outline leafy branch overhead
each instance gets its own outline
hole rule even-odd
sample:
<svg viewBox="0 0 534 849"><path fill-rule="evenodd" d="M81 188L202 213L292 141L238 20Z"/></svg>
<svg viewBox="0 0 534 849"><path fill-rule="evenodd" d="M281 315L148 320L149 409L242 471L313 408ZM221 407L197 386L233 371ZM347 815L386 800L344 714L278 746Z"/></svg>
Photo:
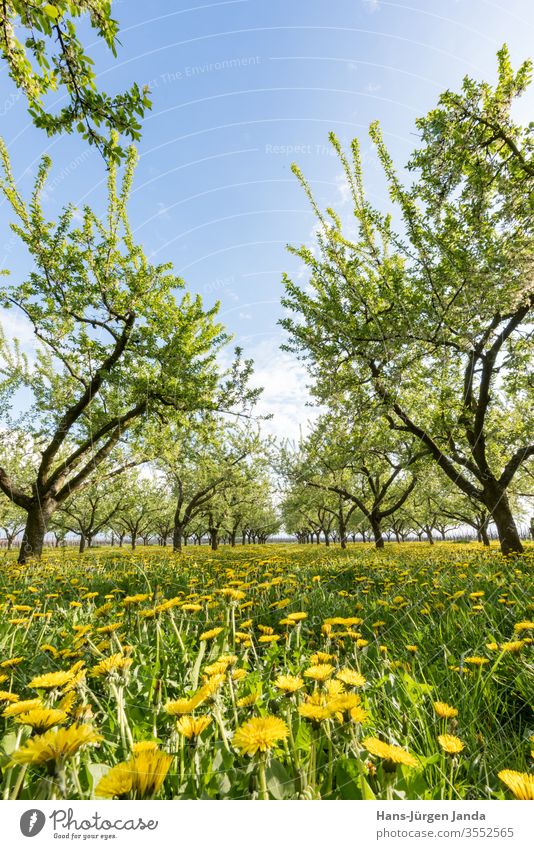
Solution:
<svg viewBox="0 0 534 849"><path fill-rule="evenodd" d="M127 154L115 138L111 138L112 131L133 141L140 140L141 121L150 104L148 87L140 88L135 82L128 91L112 95L98 89L93 60L85 51L78 34L78 19L87 15L91 26L116 58L118 43L118 22L111 17L111 3L106 0L57 0L53 3L31 2L24 0L4 0L0 5L0 49L11 77L17 87L27 98L30 116L37 127L45 130L49 136L64 132L79 132L86 141L98 148L105 158L122 159ZM52 98L54 92L61 96L56 101L68 100L57 112ZM25 33L25 38L18 38L19 31Z"/></svg>

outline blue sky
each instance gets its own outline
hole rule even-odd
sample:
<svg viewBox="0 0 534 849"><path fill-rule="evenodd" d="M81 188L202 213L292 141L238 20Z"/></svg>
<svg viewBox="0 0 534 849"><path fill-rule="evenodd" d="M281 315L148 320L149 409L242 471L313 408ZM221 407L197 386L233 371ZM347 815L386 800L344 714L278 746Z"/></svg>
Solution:
<svg viewBox="0 0 534 849"><path fill-rule="evenodd" d="M328 146L328 132L333 128L346 145L356 134L362 139L369 196L378 205L386 202L384 182L365 132L370 122L378 118L396 163L404 164L416 142L414 119L434 106L441 90L458 87L464 74L493 80L495 76L495 52L506 40L516 65L533 52L534 14L531 0L410 0L401 3L378 0L229 0L221 2L115 0L111 9L122 25L118 61L101 45L91 47L102 88L119 91L136 81L152 88L153 109L145 121L130 213L137 238L157 261L171 261L190 289L201 293L208 304L219 299L221 319L257 365L257 381L266 387L262 407L276 414L270 427L277 434L295 436L308 415L305 373L293 359L278 350L285 337L276 322L281 317L282 272L302 273L285 249L287 243L311 242L315 220L289 168L297 160L320 202L349 211L339 165ZM47 150L54 162L47 202L51 217L67 202L88 203L100 210L105 200L105 172L100 156L77 137L48 139L31 125L22 100L4 72L0 77L0 130L10 150L16 177L28 190L40 155ZM0 208L0 266L21 274L25 263L7 228L8 213L4 204ZM9 327L27 341L27 328L10 313ZM532 115L532 99L519 107L526 121Z"/></svg>

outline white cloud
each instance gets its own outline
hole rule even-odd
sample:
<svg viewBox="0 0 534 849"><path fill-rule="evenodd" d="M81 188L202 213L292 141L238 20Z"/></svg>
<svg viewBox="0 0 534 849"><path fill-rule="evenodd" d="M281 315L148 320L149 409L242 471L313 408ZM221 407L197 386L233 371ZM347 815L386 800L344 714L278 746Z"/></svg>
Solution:
<svg viewBox="0 0 534 849"><path fill-rule="evenodd" d="M280 350L281 339L277 336L269 340L263 340L252 346L246 345L244 354L254 360L255 366L253 382L255 386L260 386L264 389L255 411L262 415L273 414L273 418L262 423L262 432L284 439L298 441L301 431L305 434L309 423L317 417L319 410L305 405L312 400L307 386L309 379L304 365L291 354Z"/></svg>
<svg viewBox="0 0 534 849"><path fill-rule="evenodd" d="M8 341L12 342L16 338L19 342L22 350L26 353L34 353L35 349L35 337L32 324L25 316L13 309L0 308L0 324Z"/></svg>

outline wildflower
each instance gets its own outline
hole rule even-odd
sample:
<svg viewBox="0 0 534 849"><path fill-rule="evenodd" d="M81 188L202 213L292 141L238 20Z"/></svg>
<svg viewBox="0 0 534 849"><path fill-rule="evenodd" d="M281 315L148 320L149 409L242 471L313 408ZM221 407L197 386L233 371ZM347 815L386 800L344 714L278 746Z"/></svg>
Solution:
<svg viewBox="0 0 534 849"><path fill-rule="evenodd" d="M332 675L334 671L334 667L329 664L318 664L310 667L304 671L304 676L310 678L314 680L323 682Z"/></svg>
<svg viewBox="0 0 534 849"><path fill-rule="evenodd" d="M289 732L288 727L284 721L274 716L268 716L259 718L252 718L238 728L233 737L233 744L242 754L253 755L259 752L268 752L275 746L278 741L286 739Z"/></svg>
<svg viewBox="0 0 534 849"><path fill-rule="evenodd" d="M324 683L324 688L329 697L336 697L340 695L345 693L345 689L343 684L340 680L330 679Z"/></svg>
<svg viewBox="0 0 534 849"><path fill-rule="evenodd" d="M24 659L24 657L13 657L0 662L0 668L6 669L10 669L20 664Z"/></svg>
<svg viewBox="0 0 534 849"><path fill-rule="evenodd" d="M534 630L534 621L522 621L514 624L514 629L516 632L520 632L524 630Z"/></svg>
<svg viewBox="0 0 534 849"><path fill-rule="evenodd" d="M297 676L283 675L279 675L275 681L274 686L286 693L290 694L295 692L303 687L304 683L303 679Z"/></svg>
<svg viewBox="0 0 534 849"><path fill-rule="evenodd" d="M116 673L126 673L129 669L133 661L119 652L109 657L105 658L92 668L91 673L92 677L111 676Z"/></svg>
<svg viewBox="0 0 534 849"><path fill-rule="evenodd" d="M176 727L180 734L189 739L198 737L208 726L211 722L211 717L206 716L195 718L189 715L184 715L179 719L177 720Z"/></svg>
<svg viewBox="0 0 534 849"><path fill-rule="evenodd" d="M205 641L210 640L217 637L224 629L221 627L216 627L201 634L198 641Z"/></svg>
<svg viewBox="0 0 534 849"><path fill-rule="evenodd" d="M304 612L296 612L294 613L290 613L287 615L287 619L288 619L295 622L299 622L305 619L306 619L308 614Z"/></svg>
<svg viewBox="0 0 534 849"><path fill-rule="evenodd" d="M388 744L376 738L371 738L363 739L362 745L372 754L391 764L400 764L416 768L419 764L415 757L404 749L398 746Z"/></svg>
<svg viewBox="0 0 534 849"><path fill-rule="evenodd" d="M184 715L189 713L197 707L201 700L195 697L190 698L184 698L169 702L164 706L164 710L171 716L178 715Z"/></svg>
<svg viewBox="0 0 534 849"><path fill-rule="evenodd" d="M281 639L280 635L271 634L269 635L265 634L261 636L260 636L258 640L259 643L271 643L279 641Z"/></svg>
<svg viewBox="0 0 534 849"><path fill-rule="evenodd" d="M334 676L348 686L359 687L363 687L366 683L366 679L359 673L347 668L343 668Z"/></svg>
<svg viewBox="0 0 534 849"><path fill-rule="evenodd" d="M327 663L336 659L336 655L328 653L322 651L318 651L311 655L310 660L311 664L316 664Z"/></svg>
<svg viewBox="0 0 534 849"><path fill-rule="evenodd" d="M327 701L327 706L330 711L334 713L340 713L342 714L351 710L351 709L360 705L360 698L357 694L351 693L346 693L333 697Z"/></svg>
<svg viewBox="0 0 534 849"><path fill-rule="evenodd" d="M36 677L30 681L28 686L37 689L52 689L64 686L66 684L70 681L74 674L70 670L47 673Z"/></svg>
<svg viewBox="0 0 534 849"><path fill-rule="evenodd" d="M14 693L7 691L0 691L0 702L7 702L11 703L16 702L20 699L20 696Z"/></svg>
<svg viewBox="0 0 534 849"><path fill-rule="evenodd" d="M139 604L151 598L151 594L145 593L143 594L138 594L127 596L123 599L122 604L125 607L133 606L134 605Z"/></svg>
<svg viewBox="0 0 534 849"><path fill-rule="evenodd" d="M242 680L246 677L247 674L246 670L242 668L238 668L238 669L233 670L230 675L231 679L236 682Z"/></svg>
<svg viewBox="0 0 534 849"><path fill-rule="evenodd" d="M303 718L315 723L319 723L327 720L331 717L331 712L326 706L309 702L307 702L299 706L298 711Z"/></svg>
<svg viewBox="0 0 534 849"><path fill-rule="evenodd" d="M489 663L489 659L476 656L472 656L464 658L464 663L476 666L482 666Z"/></svg>
<svg viewBox="0 0 534 849"><path fill-rule="evenodd" d="M437 736L438 741L443 751L449 754L458 754L465 748L465 744L456 736L447 734Z"/></svg>
<svg viewBox="0 0 534 849"><path fill-rule="evenodd" d="M16 701L8 705L3 711L2 716L7 717L12 717L43 706L41 699L36 698L20 701Z"/></svg>
<svg viewBox="0 0 534 849"><path fill-rule="evenodd" d="M21 764L26 763L37 765L52 761L62 761L74 756L84 746L99 743L103 738L91 725L72 725L65 729L64 728L49 730L43 735L30 738L25 745L13 753L12 757L14 761Z"/></svg>
<svg viewBox="0 0 534 849"><path fill-rule="evenodd" d="M369 716L368 712L359 706L355 706L350 711L350 716L353 722L363 724L366 722Z"/></svg>
<svg viewBox="0 0 534 849"><path fill-rule="evenodd" d="M524 647L526 643L522 640L519 640L502 643L500 646L500 650L507 653L519 653Z"/></svg>
<svg viewBox="0 0 534 849"><path fill-rule="evenodd" d="M256 704L260 697L260 691L255 691L237 700L237 707L242 708L248 707Z"/></svg>
<svg viewBox="0 0 534 849"><path fill-rule="evenodd" d="M458 716L458 710L444 702L434 702L433 705L435 712L439 718L449 719Z"/></svg>
<svg viewBox="0 0 534 849"><path fill-rule="evenodd" d="M100 780L95 790L95 795L102 798L124 797L130 795L135 798L142 799L152 798L159 792L172 762L172 757L158 749L157 745L151 744L148 748L142 744L135 744L133 756L127 761L117 764Z"/></svg>
<svg viewBox="0 0 534 849"><path fill-rule="evenodd" d="M506 769L498 772L498 777L508 788L512 792L516 799L525 800L534 800L534 775L526 773L522 773L512 770Z"/></svg>
<svg viewBox="0 0 534 849"><path fill-rule="evenodd" d="M53 727L62 724L69 718L65 711L57 709L35 708L26 712L19 714L16 721L21 724L30 726L34 732L41 734Z"/></svg>

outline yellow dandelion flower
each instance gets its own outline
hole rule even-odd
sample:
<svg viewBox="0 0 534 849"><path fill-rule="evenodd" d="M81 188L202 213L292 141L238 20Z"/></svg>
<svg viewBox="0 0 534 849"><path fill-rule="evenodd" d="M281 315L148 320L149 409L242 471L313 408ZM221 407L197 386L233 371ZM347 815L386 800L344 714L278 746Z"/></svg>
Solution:
<svg viewBox="0 0 534 849"><path fill-rule="evenodd" d="M104 659L91 669L91 676L96 677L113 676L113 675L127 672L132 664L132 659L124 656L123 654L119 652Z"/></svg>
<svg viewBox="0 0 534 849"><path fill-rule="evenodd" d="M295 692L303 687L304 683L303 679L297 676L283 675L279 675L274 682L274 686L286 693L290 694Z"/></svg>
<svg viewBox="0 0 534 849"><path fill-rule="evenodd" d="M350 711L350 716L353 722L363 724L367 721L369 716L368 712L359 706L355 706Z"/></svg>
<svg viewBox="0 0 534 849"><path fill-rule="evenodd" d="M271 716L257 718L252 718L238 728L233 737L233 744L242 754L246 754L251 756L259 752L266 752L271 750L278 742L287 738L289 732L287 724L282 720L277 717Z"/></svg>
<svg viewBox="0 0 534 849"><path fill-rule="evenodd" d="M304 671L304 676L314 680L322 682L328 679L334 671L334 667L330 664L318 664L310 667Z"/></svg>
<svg viewBox="0 0 534 849"><path fill-rule="evenodd" d="M84 746L99 743L103 738L91 725L72 725L65 729L61 728L48 731L43 735L30 738L25 745L13 753L12 757L15 762L22 764L26 763L37 765L52 761L62 761L72 757Z"/></svg>
<svg viewBox="0 0 534 849"><path fill-rule="evenodd" d="M329 697L336 697L340 695L345 693L345 688L342 682L334 679L330 679L325 682L324 688Z"/></svg>
<svg viewBox="0 0 534 849"><path fill-rule="evenodd" d="M400 764L416 768L419 764L415 757L404 749L398 746L385 743L377 738L367 738L362 741L362 745L372 754L392 764Z"/></svg>
<svg viewBox="0 0 534 849"><path fill-rule="evenodd" d="M519 632L526 630L534 630L534 621L522 621L514 624L514 631Z"/></svg>
<svg viewBox="0 0 534 849"><path fill-rule="evenodd" d="M18 715L16 721L21 724L30 726L34 732L41 734L54 726L62 724L68 719L68 715L65 711L57 709L35 708L31 710Z"/></svg>
<svg viewBox="0 0 534 849"><path fill-rule="evenodd" d="M281 639L280 635L271 634L269 635L265 634L261 636L260 636L258 640L259 643L271 643L279 641Z"/></svg>
<svg viewBox="0 0 534 849"><path fill-rule="evenodd" d="M348 686L358 687L362 687L366 684L366 680L363 675L348 668L343 668L336 674L336 678Z"/></svg>
<svg viewBox="0 0 534 849"><path fill-rule="evenodd" d="M44 707L40 698L17 701L9 705L3 710L2 716L7 717L13 717L37 708Z"/></svg>
<svg viewBox="0 0 534 849"><path fill-rule="evenodd" d="M316 704L312 702L307 702L301 705L298 708L299 715L308 720L315 723L319 723L327 720L330 718L331 714L330 710L324 705Z"/></svg>
<svg viewBox="0 0 534 849"><path fill-rule="evenodd" d="M188 714L197 707L200 702L200 700L194 697L190 698L183 698L169 702L164 706L164 710L171 716L182 715Z"/></svg>
<svg viewBox="0 0 534 849"><path fill-rule="evenodd" d="M360 705L360 698L357 694L351 693L346 693L334 697L328 700L326 706L331 712L343 714Z"/></svg>
<svg viewBox="0 0 534 849"><path fill-rule="evenodd" d="M151 743L149 747L136 744L138 748L134 748L134 755L126 762L122 762L114 767L101 779L95 790L95 795L102 798L124 797L128 794L137 799L148 799L153 797L158 793L169 770L173 757L161 751Z"/></svg>
<svg viewBox="0 0 534 849"><path fill-rule="evenodd" d="M525 646L525 642L522 640L515 641L511 641L500 644L500 650L507 653L519 653Z"/></svg>
<svg viewBox="0 0 534 849"><path fill-rule="evenodd" d="M489 659L477 656L471 656L464 659L464 663L479 667L489 663Z"/></svg>
<svg viewBox="0 0 534 849"><path fill-rule="evenodd" d="M19 701L20 696L14 693L7 691L0 691L0 702L6 702L11 703Z"/></svg>
<svg viewBox="0 0 534 849"><path fill-rule="evenodd" d="M230 676L232 680L237 682L242 680L246 677L247 673L245 669L241 668L239 668L232 671L231 670Z"/></svg>
<svg viewBox="0 0 534 849"><path fill-rule="evenodd" d="M178 719L176 725L178 732L188 739L196 738L201 735L211 722L211 717L206 716L195 718L189 715L185 715Z"/></svg>
<svg viewBox="0 0 534 849"><path fill-rule="evenodd" d="M433 705L435 712L439 718L449 719L458 716L458 710L444 702L434 702Z"/></svg>
<svg viewBox="0 0 534 849"><path fill-rule="evenodd" d="M47 673L36 677L30 681L28 686L37 689L53 689L61 687L68 683L74 675L70 670Z"/></svg>
<svg viewBox="0 0 534 849"><path fill-rule="evenodd" d="M499 778L508 788L513 794L516 799L525 800L534 800L534 775L529 774L507 769L498 772Z"/></svg>
<svg viewBox="0 0 534 849"><path fill-rule="evenodd" d="M20 664L25 658L21 656L16 657L12 657L0 662L0 668L6 669L10 669Z"/></svg>
<svg viewBox="0 0 534 849"><path fill-rule="evenodd" d="M311 656L310 660L312 664L316 664L327 663L335 659L335 655L320 651L318 651Z"/></svg>
<svg viewBox="0 0 534 849"><path fill-rule="evenodd" d="M126 762L118 764L110 769L106 775L101 778L96 787L95 791L95 795L100 798L126 798L132 789L132 770L128 768Z"/></svg>
<svg viewBox="0 0 534 849"><path fill-rule="evenodd" d="M199 641L207 641L215 638L225 630L221 627L216 627L212 629L202 633L199 637Z"/></svg>
<svg viewBox="0 0 534 849"><path fill-rule="evenodd" d="M294 612L296 613L291 613L287 614L287 619L288 619L295 622L299 622L307 618L308 614L304 612Z"/></svg>
<svg viewBox="0 0 534 849"><path fill-rule="evenodd" d="M465 744L456 736L447 734L438 735L438 741L443 751L449 754L458 754L465 748Z"/></svg>
<svg viewBox="0 0 534 849"><path fill-rule="evenodd" d="M127 596L123 599L122 604L125 607L133 606L141 603L151 598L151 594L146 593L144 594L138 594Z"/></svg>
<svg viewBox="0 0 534 849"><path fill-rule="evenodd" d="M243 708L255 705L259 700L261 693L258 691L249 694L238 699L236 704L238 708Z"/></svg>

